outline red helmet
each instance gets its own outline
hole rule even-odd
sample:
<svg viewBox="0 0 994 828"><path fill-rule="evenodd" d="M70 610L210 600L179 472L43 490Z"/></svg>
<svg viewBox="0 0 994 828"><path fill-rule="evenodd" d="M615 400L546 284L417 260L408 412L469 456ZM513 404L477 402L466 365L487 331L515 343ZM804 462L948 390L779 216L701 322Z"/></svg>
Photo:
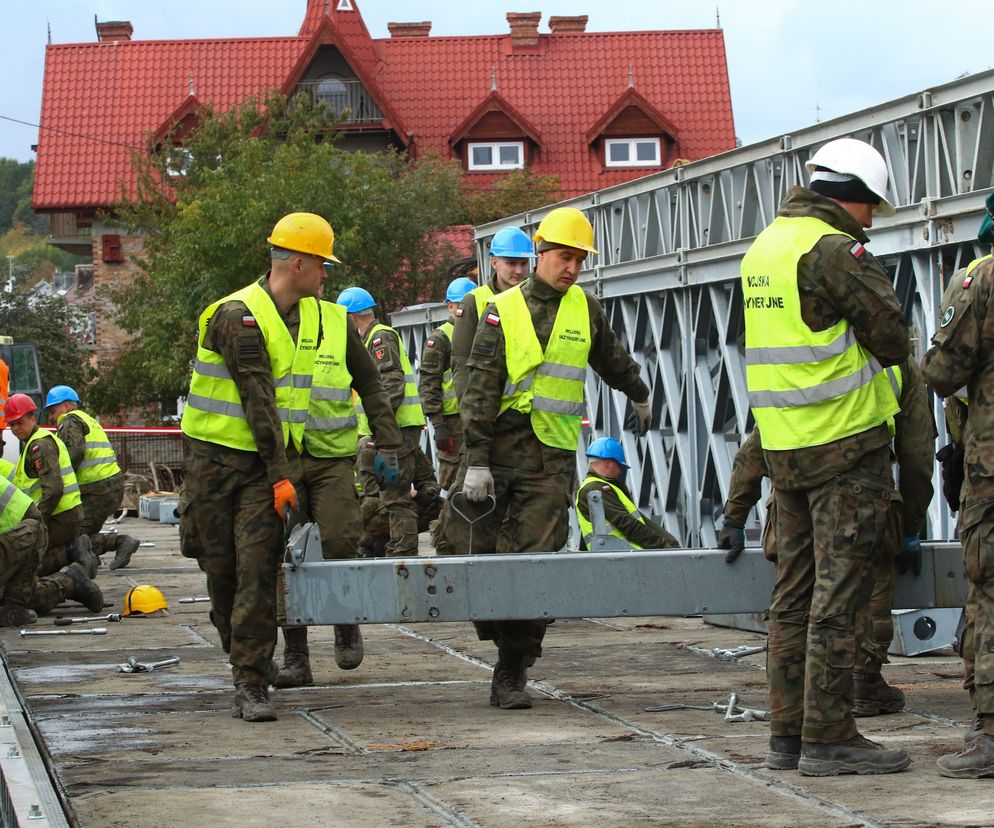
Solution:
<svg viewBox="0 0 994 828"><path fill-rule="evenodd" d="M18 393L10 396L6 403L4 412L5 418L9 423L17 420L29 413L37 411L37 405L31 397L22 393Z"/></svg>

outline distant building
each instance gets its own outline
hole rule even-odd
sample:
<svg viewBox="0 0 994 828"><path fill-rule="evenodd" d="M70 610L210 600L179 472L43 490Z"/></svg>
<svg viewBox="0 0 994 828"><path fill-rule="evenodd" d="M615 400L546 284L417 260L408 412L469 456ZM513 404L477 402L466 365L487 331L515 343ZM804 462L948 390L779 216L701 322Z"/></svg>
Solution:
<svg viewBox="0 0 994 828"><path fill-rule="evenodd" d="M309 0L297 36L171 41L134 41L131 22L97 22L97 42L47 46L33 208L51 215L51 242L62 249L94 257L94 294L101 298L96 318L97 353L117 351L124 336L111 322L105 287L129 281L143 240L97 218L97 213L116 204L122 191L134 193L131 153L147 145L147 135L167 136L176 124L192 128L204 103L223 111L274 88L288 94L303 90L344 115L345 149L400 148L415 157L429 151L460 160L469 176L484 188L509 171L523 168L558 176L562 193L572 197L669 167L677 159L696 159L734 148L735 138L722 30L586 32L587 16L549 18L549 33L539 33L540 13L507 13L510 32L498 35L430 37L431 22L388 24L390 38L371 39L355 0Z"/></svg>

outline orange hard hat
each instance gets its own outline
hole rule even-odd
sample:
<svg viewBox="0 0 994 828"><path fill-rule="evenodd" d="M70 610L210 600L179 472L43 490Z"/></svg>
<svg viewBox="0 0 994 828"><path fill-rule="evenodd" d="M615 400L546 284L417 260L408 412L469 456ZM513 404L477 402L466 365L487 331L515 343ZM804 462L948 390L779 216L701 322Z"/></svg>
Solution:
<svg viewBox="0 0 994 828"><path fill-rule="evenodd" d="M5 405L4 414L6 419L9 423L17 420L29 413L37 411L37 405L31 397L22 393L16 393L9 397Z"/></svg>

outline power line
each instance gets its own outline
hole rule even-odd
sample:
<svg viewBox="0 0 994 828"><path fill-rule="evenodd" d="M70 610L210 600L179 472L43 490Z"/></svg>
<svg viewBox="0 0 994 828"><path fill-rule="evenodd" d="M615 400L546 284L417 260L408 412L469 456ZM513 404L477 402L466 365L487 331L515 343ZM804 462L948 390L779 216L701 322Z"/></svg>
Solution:
<svg viewBox="0 0 994 828"><path fill-rule="evenodd" d="M98 137L81 133L73 132L30 122L4 115L0 115L0 120L4 120L44 130L58 134L94 142L123 147L134 150L140 151L144 148L122 142Z"/></svg>

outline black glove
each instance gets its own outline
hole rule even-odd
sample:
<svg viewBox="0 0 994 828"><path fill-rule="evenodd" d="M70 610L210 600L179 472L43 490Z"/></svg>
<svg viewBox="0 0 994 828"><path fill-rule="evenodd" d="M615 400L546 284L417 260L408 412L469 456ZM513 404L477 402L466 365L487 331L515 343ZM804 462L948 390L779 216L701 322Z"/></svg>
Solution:
<svg viewBox="0 0 994 828"><path fill-rule="evenodd" d="M960 443L952 442L941 448L935 455L941 466L942 489L944 497L952 512L958 512L960 505L960 494L965 477L964 458L964 448Z"/></svg>
<svg viewBox="0 0 994 828"><path fill-rule="evenodd" d="M718 537L718 547L728 550L725 559L726 563L732 564L744 550L745 542L744 526L726 517L723 521L723 525Z"/></svg>
<svg viewBox="0 0 994 828"><path fill-rule="evenodd" d="M434 426L434 442L437 449L442 452L451 453L455 446L455 440L448 426L443 423Z"/></svg>
<svg viewBox="0 0 994 828"><path fill-rule="evenodd" d="M910 568L915 576L920 576L922 569L922 552L920 538L918 534L907 536L902 539L900 551L895 561L898 572L902 574L906 572Z"/></svg>

